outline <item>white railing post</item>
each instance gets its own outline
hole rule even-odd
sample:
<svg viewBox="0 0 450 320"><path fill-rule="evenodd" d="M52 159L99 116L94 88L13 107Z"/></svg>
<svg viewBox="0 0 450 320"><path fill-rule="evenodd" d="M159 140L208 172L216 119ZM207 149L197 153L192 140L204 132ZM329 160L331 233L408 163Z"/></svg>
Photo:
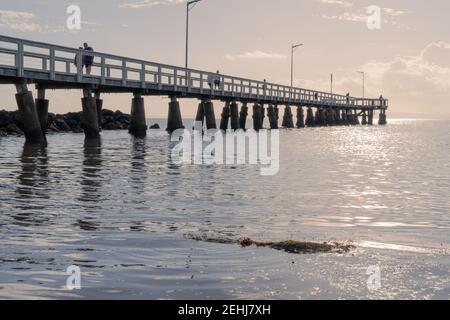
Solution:
<svg viewBox="0 0 450 320"><path fill-rule="evenodd" d="M15 62L15 66L17 69L17 76L19 77L23 77L24 75L24 49L23 42L19 41L17 45L18 46L18 50L16 56Z"/></svg>
<svg viewBox="0 0 450 320"><path fill-rule="evenodd" d="M125 86L126 86L127 80L127 63L125 59L123 59L122 62L122 85Z"/></svg>
<svg viewBox="0 0 450 320"><path fill-rule="evenodd" d="M105 84L106 82L106 61L105 57L102 56L101 59L101 84Z"/></svg>
<svg viewBox="0 0 450 320"><path fill-rule="evenodd" d="M192 88L191 77L191 72L188 68L186 71L186 80L187 92L190 93Z"/></svg>
<svg viewBox="0 0 450 320"><path fill-rule="evenodd" d="M51 48L50 51L50 80L55 80L55 52L54 48Z"/></svg>
<svg viewBox="0 0 450 320"><path fill-rule="evenodd" d="M178 70L176 69L174 69L174 82L173 80L174 86L174 90L177 90L178 88Z"/></svg>
<svg viewBox="0 0 450 320"><path fill-rule="evenodd" d="M161 90L162 88L162 70L161 66L158 66L158 89Z"/></svg>
<svg viewBox="0 0 450 320"><path fill-rule="evenodd" d="M83 50L79 49L77 55L77 82L81 82L83 78L83 60L82 51Z"/></svg>

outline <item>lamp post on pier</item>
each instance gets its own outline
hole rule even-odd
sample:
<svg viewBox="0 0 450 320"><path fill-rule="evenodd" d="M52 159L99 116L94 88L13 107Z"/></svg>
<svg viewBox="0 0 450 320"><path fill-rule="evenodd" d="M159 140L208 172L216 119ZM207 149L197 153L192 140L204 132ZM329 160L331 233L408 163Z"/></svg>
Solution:
<svg viewBox="0 0 450 320"><path fill-rule="evenodd" d="M365 72L361 71L355 71L358 73L362 74L363 88L363 100L365 97Z"/></svg>
<svg viewBox="0 0 450 320"><path fill-rule="evenodd" d="M294 69L294 52L296 48L303 46L303 44L299 44L295 45L292 45L291 50L291 89L293 86Z"/></svg>
<svg viewBox="0 0 450 320"><path fill-rule="evenodd" d="M189 45L189 13L192 8L199 2L203 0L191 0L193 1L188 1L186 4L186 43L185 62L185 68L188 69L188 65Z"/></svg>

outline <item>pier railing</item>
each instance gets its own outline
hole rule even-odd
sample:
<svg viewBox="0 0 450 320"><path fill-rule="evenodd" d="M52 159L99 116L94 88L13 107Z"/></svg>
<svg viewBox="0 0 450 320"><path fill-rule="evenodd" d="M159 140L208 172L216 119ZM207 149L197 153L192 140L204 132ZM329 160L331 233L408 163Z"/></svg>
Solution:
<svg viewBox="0 0 450 320"><path fill-rule="evenodd" d="M227 99L265 101L273 103L289 103L297 105L314 105L363 109L367 108L384 109L388 107L388 100L381 97L377 99L365 99L307 89L292 87L260 81L196 70L98 52L93 52L94 61L90 75L84 74L82 62L83 50L4 36L0 36L0 77L11 77L26 78L38 83L41 82L83 86L92 85L103 88L107 88L111 91L129 91L144 90L166 94L181 94L187 96L211 96ZM210 80L220 80L220 84L217 88Z"/></svg>

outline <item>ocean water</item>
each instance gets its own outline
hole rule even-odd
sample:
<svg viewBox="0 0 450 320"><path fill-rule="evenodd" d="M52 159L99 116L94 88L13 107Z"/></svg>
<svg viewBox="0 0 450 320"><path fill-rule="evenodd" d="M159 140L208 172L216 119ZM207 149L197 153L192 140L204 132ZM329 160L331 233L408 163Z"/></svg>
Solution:
<svg viewBox="0 0 450 320"><path fill-rule="evenodd" d="M103 132L101 142L85 143L83 134L58 134L49 136L46 149L27 146L22 138L0 138L0 299L65 299L450 299L450 121L390 119L389 126L316 128L280 131L280 172L274 176L261 176L259 166L179 165L171 162L169 136L163 131L150 131L146 140L134 139L125 132ZM356 246L348 253L293 254L271 249L190 240L187 235L207 235L211 237L248 237L260 241L281 241L290 239L317 242L334 241ZM67 268L73 265L80 267L81 289L69 290Z"/></svg>

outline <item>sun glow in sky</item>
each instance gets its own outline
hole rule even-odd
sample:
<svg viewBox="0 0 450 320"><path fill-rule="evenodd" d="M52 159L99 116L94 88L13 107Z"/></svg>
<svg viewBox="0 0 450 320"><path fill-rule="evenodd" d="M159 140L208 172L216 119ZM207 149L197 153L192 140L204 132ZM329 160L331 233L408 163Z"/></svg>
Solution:
<svg viewBox="0 0 450 320"><path fill-rule="evenodd" d="M377 0L203 0L191 12L190 43L190 67L211 71L219 69L222 73L284 84L290 83L290 46L295 43L305 44L295 52L295 73L294 82L296 86L326 91L330 89L330 73L334 74L334 92L358 96L362 94L362 81L358 69L366 72L366 96L378 97L381 93L390 99L391 113L450 118L450 33L450 23L447 17L450 7L450 2L443 0ZM158 62L182 66L184 62L185 30L185 0L80 0L76 2L53 0L25 1L2 0L0 7L0 34L75 47L87 41L95 50ZM50 111L57 113L80 110L81 91L57 91L47 95L51 101ZM131 94L105 95L105 107L129 112ZM66 29L67 8L72 3L81 7L82 27L78 32ZM152 117L166 116L168 99L147 97L146 102L148 115ZM0 109L15 110L14 86L3 84L0 88ZM370 30L367 26L367 8L373 4L381 8L381 30ZM195 114L196 101L182 101L182 111L185 118Z"/></svg>

